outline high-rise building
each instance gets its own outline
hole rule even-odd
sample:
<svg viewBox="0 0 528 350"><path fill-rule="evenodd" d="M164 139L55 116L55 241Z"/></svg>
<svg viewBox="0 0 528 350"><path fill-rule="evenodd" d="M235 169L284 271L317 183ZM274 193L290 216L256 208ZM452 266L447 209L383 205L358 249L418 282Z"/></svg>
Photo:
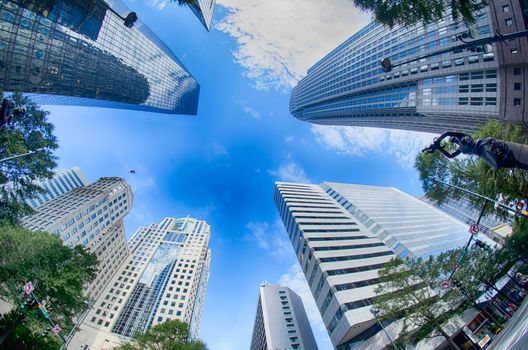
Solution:
<svg viewBox="0 0 528 350"><path fill-rule="evenodd" d="M188 5L193 12L203 25L209 31L211 27L212 17L213 17L216 0L194 0L196 1L189 2Z"/></svg>
<svg viewBox="0 0 528 350"><path fill-rule="evenodd" d="M526 37L492 45L493 53L482 53L463 50L421 59L416 58L444 49L463 44L457 37L468 32L466 25L455 21L448 12L443 20L425 27L421 24L408 27L397 26L391 28L372 22L341 44L309 69L307 74L292 91L290 99L290 112L298 119L316 124L362 126L400 129L440 133L447 131L461 131L472 132L491 118L526 124L528 120L528 49L528 41ZM528 29L528 13L526 2L511 0L490 1L490 6L480 13L475 24L477 35L476 39L492 36L496 33L508 34ZM387 72L382 71L380 62L385 58L390 58L393 64L405 63Z"/></svg>
<svg viewBox="0 0 528 350"><path fill-rule="evenodd" d="M290 288L277 285L263 284L260 287L259 299L250 350L275 349L287 350L292 349L314 350L318 350L301 298L294 292Z"/></svg>
<svg viewBox="0 0 528 350"><path fill-rule="evenodd" d="M155 325L168 320L180 320L190 324L191 338L197 338L209 275L211 252L208 246L210 235L210 226L204 221L188 218L166 218L159 223L140 228L129 241L130 256L123 263L97 299L68 346L69 349L109 349L125 341L136 332L142 332Z"/></svg>
<svg viewBox="0 0 528 350"><path fill-rule="evenodd" d="M74 167L70 169L61 169L55 170L52 179L35 180L35 184L41 187L45 192L36 193L34 196L26 199L26 203L34 209L35 209L48 202L77 188L85 186L89 184L89 182L79 167Z"/></svg>
<svg viewBox="0 0 528 350"><path fill-rule="evenodd" d="M86 289L89 298L96 298L128 255L123 220L132 207L132 193L129 185L121 178L113 177L111 178L102 178L86 186L77 188L37 208L34 213L21 219L21 224L27 228L36 231L40 230L59 235L63 240L65 245L72 247L81 244L98 256L99 264L96 278Z"/></svg>
<svg viewBox="0 0 528 350"><path fill-rule="evenodd" d="M325 182L319 185L277 182L274 197L280 215L334 346L339 350L366 349L374 339L379 340L381 327L370 312L375 286L379 284L378 271L386 263L397 255L402 258L425 257L464 245L469 235L467 226L421 201L394 188L331 183Z"/></svg>
<svg viewBox="0 0 528 350"><path fill-rule="evenodd" d="M455 199L447 199L444 203L440 204L427 198L426 196L419 197L419 199L437 208L447 214L460 221L469 225L476 223L480 214L481 208L477 208L468 198L463 197ZM492 214L488 214L483 216L479 224L480 230L486 235L491 237L494 228L501 226L506 223L512 226L513 222L513 218L511 217L504 219Z"/></svg>
<svg viewBox="0 0 528 350"><path fill-rule="evenodd" d="M0 2L0 73L0 88L7 92L26 92L39 104L60 104L132 109L175 114L197 114L199 85L167 46L139 19L133 23L131 12L120 0L62 0L56 1L13 0Z"/></svg>

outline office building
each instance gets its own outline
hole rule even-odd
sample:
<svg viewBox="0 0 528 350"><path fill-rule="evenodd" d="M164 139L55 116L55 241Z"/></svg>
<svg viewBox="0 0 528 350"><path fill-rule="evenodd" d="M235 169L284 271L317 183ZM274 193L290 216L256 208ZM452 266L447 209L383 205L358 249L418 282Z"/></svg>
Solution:
<svg viewBox="0 0 528 350"><path fill-rule="evenodd" d="M52 179L35 180L35 184L42 188L44 192L40 192L31 197L26 199L26 203L34 209L38 208L48 202L77 188L85 186L89 184L89 182L79 167L74 167L70 169L61 169L55 170Z"/></svg>
<svg viewBox="0 0 528 350"><path fill-rule="evenodd" d="M463 197L456 199L447 199L444 203L440 204L427 198L425 195L419 198L426 203L437 208L445 213L462 222L468 225L476 223L480 214L482 207L475 207L473 203L467 198ZM494 228L501 226L506 223L512 226L513 222L513 217L509 217L506 219L502 219L495 215L491 214L485 214L479 223L480 231L490 237L492 237Z"/></svg>
<svg viewBox="0 0 528 350"><path fill-rule="evenodd" d="M0 88L5 92L23 92L29 94L33 100L40 104L58 104L130 109L164 113L193 115L197 113L199 85L167 46L139 19L135 21L125 20L131 12L120 0L97 0L93 1L77 0L40 1L32 0L13 0L0 2Z"/></svg>
<svg viewBox="0 0 528 350"><path fill-rule="evenodd" d="M189 7L204 26L208 31L210 31L212 19L213 17L216 0L196 0L188 3L187 4Z"/></svg>
<svg viewBox="0 0 528 350"><path fill-rule="evenodd" d="M460 49L446 54L410 61L433 52L463 44L456 37L468 33L467 25L453 20L449 12L443 20L425 27L419 24L406 28L399 26L391 28L372 22L341 44L309 69L307 74L292 91L290 99L290 113L300 120L323 125L342 125L389 128L439 133L446 131L459 131L472 132L488 120L498 119L528 125L528 88L528 41L526 37L492 45L494 50L489 53L475 52ZM528 12L526 2L511 0L495 0L476 17L476 39L492 36L497 32L508 34L528 29ZM385 58L390 58L393 64L406 63L393 68L391 72L383 72L380 62Z"/></svg>
<svg viewBox="0 0 528 350"><path fill-rule="evenodd" d="M287 350L292 349L314 350L318 350L301 298L294 292L290 288L277 285L261 284L260 289L256 317L253 332L250 350L275 349Z"/></svg>
<svg viewBox="0 0 528 350"><path fill-rule="evenodd" d="M190 324L191 338L197 338L209 275L211 252L208 246L210 235L210 226L204 221L188 218L166 218L159 223L140 228L132 237L129 242L130 255L107 285L82 322L67 349L80 349L87 347L92 350L101 349L108 349L127 341L136 332L143 332L149 328L163 322L176 319Z"/></svg>
<svg viewBox="0 0 528 350"><path fill-rule="evenodd" d="M102 178L93 183L86 186L77 188L35 209L34 213L21 219L21 223L24 227L36 231L44 231L59 235L67 246L71 247L81 244L98 256L99 264L96 278L86 289L89 298L96 298L128 255L123 220L132 207L132 193L129 185L121 178L113 177L111 178Z"/></svg>
<svg viewBox="0 0 528 350"><path fill-rule="evenodd" d="M469 235L467 226L421 201L394 188L333 183L325 182L318 185L277 182L274 197L280 215L334 346L337 350L364 349L381 339L385 341L380 327L370 312L375 286L379 284L378 271L386 263L396 256L403 258L426 257L465 245Z"/></svg>

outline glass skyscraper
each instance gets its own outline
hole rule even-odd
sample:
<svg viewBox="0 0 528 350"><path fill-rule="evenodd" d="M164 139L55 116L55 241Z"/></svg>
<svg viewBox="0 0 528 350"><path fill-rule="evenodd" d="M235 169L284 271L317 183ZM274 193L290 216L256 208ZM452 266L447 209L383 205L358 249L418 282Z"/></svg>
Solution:
<svg viewBox="0 0 528 350"><path fill-rule="evenodd" d="M319 185L277 182L274 197L281 218L320 312L334 347L339 350L360 349L383 349L388 343L370 311L376 285L381 282L378 276L378 270L394 257L408 258L425 257L463 246L469 238L468 227L455 219L417 199L394 188L334 183L325 182ZM483 236L478 237L493 244Z"/></svg>
<svg viewBox="0 0 528 350"><path fill-rule="evenodd" d="M196 115L199 93L199 85L167 46L138 19L130 28L124 25L124 19L131 11L119 0L97 0L93 1L75 0L40 1L24 0L1 0L0 5L0 87L6 92L22 92L30 94L35 101L41 104L59 104L93 106L152 111L164 113Z"/></svg>
<svg viewBox="0 0 528 350"><path fill-rule="evenodd" d="M307 74L292 91L290 99L290 111L297 119L318 124L380 127L441 133L450 130L471 132L490 119L504 119L518 123L526 123L528 118L527 99L528 69L528 40L523 38L493 45L493 53L479 53L466 50L460 50L404 64L387 73L382 70L380 63L383 58L390 58L394 65L440 50L456 46L462 43L457 37L469 31L465 24L454 21L449 13L444 20L424 27L420 24L406 28L397 26L392 29L372 22L341 44L309 69ZM478 33L476 39L492 36L498 30L503 34L524 30L528 21L528 12L519 1L492 1L489 7L479 14L475 25Z"/></svg>
<svg viewBox="0 0 528 350"><path fill-rule="evenodd" d="M188 4L188 5L193 12L203 25L209 31L211 27L212 17L213 17L216 0L195 0L195 1Z"/></svg>
<svg viewBox="0 0 528 350"><path fill-rule="evenodd" d="M154 325L170 320L179 320L190 324L190 335L194 340L198 336L210 268L211 251L208 247L210 236L210 226L204 221L187 218L166 218L159 223L140 228L128 241L129 255L109 281L82 322L80 329L73 338L68 348L80 349L86 346L91 349L109 348L127 341L135 332L143 332Z"/></svg>

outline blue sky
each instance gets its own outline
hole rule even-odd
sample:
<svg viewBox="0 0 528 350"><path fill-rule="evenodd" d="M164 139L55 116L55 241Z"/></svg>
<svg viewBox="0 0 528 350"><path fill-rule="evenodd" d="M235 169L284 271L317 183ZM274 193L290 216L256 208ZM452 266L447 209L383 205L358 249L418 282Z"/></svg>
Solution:
<svg viewBox="0 0 528 350"><path fill-rule="evenodd" d="M273 200L274 180L318 183L328 181L393 186L414 195L421 194L416 172L411 166L416 151L432 139L431 135L389 130L315 126L295 120L288 112L289 89L315 61L369 21L370 16L357 11L345 0L290 0L219 0L214 19L214 29L208 34L189 10L161 0L124 0L173 51L201 84L199 112L197 117L168 115L124 110L60 106L47 106L60 143L58 152L60 167L80 166L92 182L102 176L121 176L128 180L134 192L134 207L125 221L128 238L141 226L156 222L167 216L180 217L188 215L208 221L212 228L211 246L213 253L211 273L201 327L201 337L212 350L249 349L260 283L264 281L289 285L303 297L320 350L332 348L278 216Z"/></svg>

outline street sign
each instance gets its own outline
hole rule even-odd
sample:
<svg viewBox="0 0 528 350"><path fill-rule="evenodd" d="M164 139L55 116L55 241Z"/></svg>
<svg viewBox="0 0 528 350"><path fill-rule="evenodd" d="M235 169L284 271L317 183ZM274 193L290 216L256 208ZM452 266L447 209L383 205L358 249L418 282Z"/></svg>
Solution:
<svg viewBox="0 0 528 350"><path fill-rule="evenodd" d="M443 281L442 281L441 285L443 289L448 289L450 285L449 280L445 280Z"/></svg>
<svg viewBox="0 0 528 350"><path fill-rule="evenodd" d="M49 318L49 314L48 314L47 310L43 304L39 304L38 307L43 315L44 315L45 318Z"/></svg>
<svg viewBox="0 0 528 350"><path fill-rule="evenodd" d="M480 230L480 228L478 224L474 224L470 225L469 232L473 235L477 235Z"/></svg>
<svg viewBox="0 0 528 350"><path fill-rule="evenodd" d="M61 332L61 326L60 328L59 324L57 324L52 328L52 332L55 334L57 334Z"/></svg>
<svg viewBox="0 0 528 350"><path fill-rule="evenodd" d="M23 289L25 293L29 295L34 289L34 287L31 282L27 282L24 286Z"/></svg>

